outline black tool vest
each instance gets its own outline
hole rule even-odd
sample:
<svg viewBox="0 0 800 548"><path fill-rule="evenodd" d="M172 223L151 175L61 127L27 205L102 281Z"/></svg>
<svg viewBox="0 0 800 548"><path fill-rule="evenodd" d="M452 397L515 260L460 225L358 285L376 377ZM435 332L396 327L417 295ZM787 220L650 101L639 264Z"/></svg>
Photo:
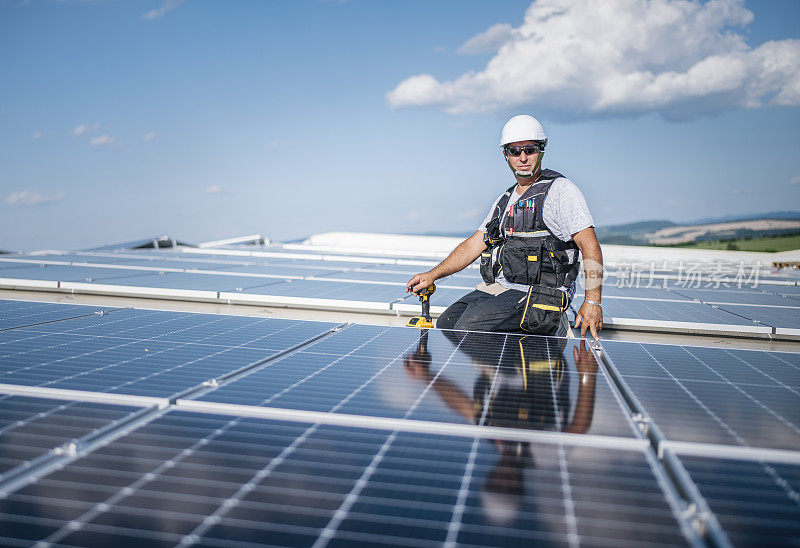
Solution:
<svg viewBox="0 0 800 548"><path fill-rule="evenodd" d="M547 169L542 172L540 180L531 186L510 208L507 215L503 215L516 185L510 187L498 201L491 220L487 223L484 238L487 248L481 255L480 271L484 281L488 284L493 283L501 271L508 282L517 284L530 285L540 284L551 288L570 287L577 277L579 271L578 248L574 241L563 242L546 227L543 218L543 208L545 199L554 180L564 176L557 172Z"/></svg>

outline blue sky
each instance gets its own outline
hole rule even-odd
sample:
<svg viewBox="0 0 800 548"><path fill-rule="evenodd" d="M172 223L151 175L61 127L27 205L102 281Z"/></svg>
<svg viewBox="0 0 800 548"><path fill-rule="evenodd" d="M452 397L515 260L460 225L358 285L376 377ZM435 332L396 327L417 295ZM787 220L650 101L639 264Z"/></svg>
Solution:
<svg viewBox="0 0 800 548"><path fill-rule="evenodd" d="M164 234L195 242L258 232L278 242L327 231L442 232L470 231L477 225L494 197L513 182L496 146L501 126L510 115L527 112L540 118L551 139L543 164L566 174L584 191L598 226L655 218L682 220L800 208L800 76L800 2L687 2L616 0L602 3L597 14L577 1L366 1L226 2L212 1L0 1L0 249L79 248Z"/></svg>

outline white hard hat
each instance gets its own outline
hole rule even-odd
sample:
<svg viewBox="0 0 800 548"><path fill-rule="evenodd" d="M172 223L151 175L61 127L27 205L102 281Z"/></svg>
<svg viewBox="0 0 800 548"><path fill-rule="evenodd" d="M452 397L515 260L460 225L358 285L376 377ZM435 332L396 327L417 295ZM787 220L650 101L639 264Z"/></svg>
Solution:
<svg viewBox="0 0 800 548"><path fill-rule="evenodd" d="M547 139L544 129L537 119L528 115L518 115L511 118L504 126L501 133L501 137L500 146L503 147L508 144L513 142L530 140L537 141L543 141L546 147Z"/></svg>

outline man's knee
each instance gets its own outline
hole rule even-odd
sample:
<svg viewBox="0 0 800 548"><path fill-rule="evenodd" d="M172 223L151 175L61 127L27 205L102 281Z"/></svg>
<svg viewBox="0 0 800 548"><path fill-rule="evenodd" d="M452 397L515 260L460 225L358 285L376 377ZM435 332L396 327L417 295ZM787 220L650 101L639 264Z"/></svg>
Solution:
<svg viewBox="0 0 800 548"><path fill-rule="evenodd" d="M487 327L487 323L484 319L470 315L465 316L463 314L454 325L452 329L468 331L492 331L491 326Z"/></svg>
<svg viewBox="0 0 800 548"><path fill-rule="evenodd" d="M477 291L473 291L465 295L457 301L450 305L438 318L436 322L436 327L440 329L460 329L455 326L469 306L477 300L481 299L483 294Z"/></svg>
<svg viewBox="0 0 800 548"><path fill-rule="evenodd" d="M439 329L454 329L456 324L463 312L463 308L460 310L450 310L454 307L451 305L437 318L436 323L436 327Z"/></svg>

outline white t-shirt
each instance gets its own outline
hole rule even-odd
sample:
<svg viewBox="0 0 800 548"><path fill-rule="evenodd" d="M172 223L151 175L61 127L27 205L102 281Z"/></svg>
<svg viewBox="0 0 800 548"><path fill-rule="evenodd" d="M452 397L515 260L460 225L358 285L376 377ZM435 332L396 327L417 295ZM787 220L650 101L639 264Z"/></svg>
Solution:
<svg viewBox="0 0 800 548"><path fill-rule="evenodd" d="M552 184L544 202L543 220L548 229L557 237L563 241L570 241L573 235L589 227L594 227L594 222L583 194L573 182L566 178L562 177L555 180ZM496 281L507 288L527 291L529 286L521 284L514 284L506 281L501 271ZM493 203L486 217L479 226L477 230L485 232L487 223L491 220L495 209L503 194L501 194ZM501 220L507 214L511 204L515 203L521 196L516 187L512 194L501 217ZM567 250L569 254L572 250Z"/></svg>

